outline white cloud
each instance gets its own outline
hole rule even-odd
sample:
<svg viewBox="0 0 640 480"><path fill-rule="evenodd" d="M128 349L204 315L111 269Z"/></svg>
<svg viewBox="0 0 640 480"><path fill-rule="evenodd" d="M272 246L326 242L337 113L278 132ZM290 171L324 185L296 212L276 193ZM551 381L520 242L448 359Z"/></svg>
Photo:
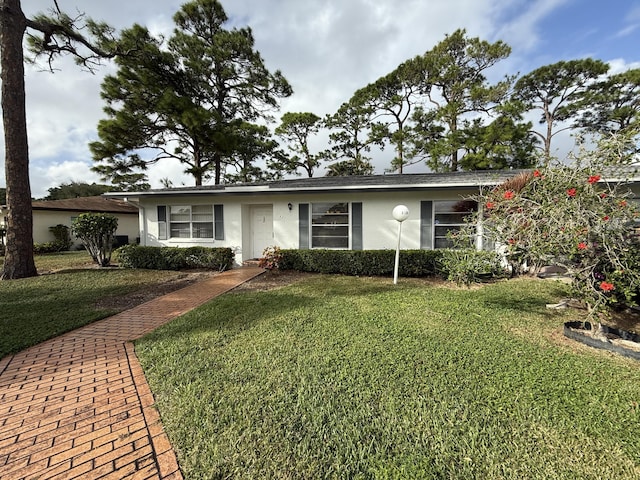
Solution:
<svg viewBox="0 0 640 480"><path fill-rule="evenodd" d="M294 95L282 102L282 113L288 111L311 111L319 115L332 113L358 89L388 73L404 61L428 50L458 28L466 28L468 35L490 41L503 40L513 48L512 56L496 68L495 79L509 73L532 71L531 58L538 60L551 52L537 51L546 32L540 30L541 22L568 5L579 9L579 2L572 0L364 0L319 0L308 2L297 0L221 0L235 27L252 27L256 44L270 70L280 69L294 87ZM96 181L96 176L90 171L91 161L87 143L97 138L96 124L103 117L100 84L106 74L115 70L109 62L93 75L81 71L70 58L63 58L55 64L59 70L54 74L38 72L33 68L27 68L27 110L34 190L40 197L50 187L67 181ZM148 26L153 33L169 36L173 28L172 18L184 0L158 0L152 3L118 0L79 3L75 0L59 0L60 8L73 13L78 5L96 20L103 20L120 29L137 23ZM176 185L192 181L182 173L182 165L164 162L150 167L148 174L154 187L159 186L160 178L171 177ZM27 16L50 7L52 0L31 0L22 4ZM636 24L640 15L640 6L629 10L628 6L618 7L627 25ZM621 51L612 62L615 68L633 64L627 53ZM391 149L375 156L380 173L393 154ZM625 47L638 33L634 31L618 44ZM594 48L585 38L584 51Z"/></svg>
<svg viewBox="0 0 640 480"><path fill-rule="evenodd" d="M625 16L625 21L632 23L635 22L640 22L640 4L636 2L636 4L632 6Z"/></svg>
<svg viewBox="0 0 640 480"><path fill-rule="evenodd" d="M636 69L640 68L640 61L632 62L628 62L621 58L616 59L608 60L608 62L610 69L608 73L612 75L624 72L631 69Z"/></svg>
<svg viewBox="0 0 640 480"><path fill-rule="evenodd" d="M99 182L98 175L90 171L91 163L80 161L64 161L62 162L32 162L30 170L32 197L37 198L42 198L48 194L48 189L52 187L73 182L84 182L88 183Z"/></svg>
<svg viewBox="0 0 640 480"><path fill-rule="evenodd" d="M637 30L640 25L636 24L632 24L634 25L629 25L625 27L616 33L616 37L625 37L630 35L635 31Z"/></svg>

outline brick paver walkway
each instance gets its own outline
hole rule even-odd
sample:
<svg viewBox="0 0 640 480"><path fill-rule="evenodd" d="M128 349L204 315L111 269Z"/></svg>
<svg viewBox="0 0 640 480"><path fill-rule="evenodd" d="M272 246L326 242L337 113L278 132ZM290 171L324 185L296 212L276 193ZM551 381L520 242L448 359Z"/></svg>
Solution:
<svg viewBox="0 0 640 480"><path fill-rule="evenodd" d="M0 360L0 480L38 479L182 479L175 455L162 428L152 395L130 342L182 314L260 274L264 270L254 267L245 267L220 274L116 315L94 323Z"/></svg>

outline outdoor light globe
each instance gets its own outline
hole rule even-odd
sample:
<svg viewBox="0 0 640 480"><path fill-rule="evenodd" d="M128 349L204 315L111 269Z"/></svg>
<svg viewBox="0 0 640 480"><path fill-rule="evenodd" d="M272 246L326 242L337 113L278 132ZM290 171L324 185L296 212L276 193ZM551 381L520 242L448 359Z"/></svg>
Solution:
<svg viewBox="0 0 640 480"><path fill-rule="evenodd" d="M409 208L404 205L398 205L393 209L392 214L395 220L399 221L397 222L402 222L408 218L409 214Z"/></svg>

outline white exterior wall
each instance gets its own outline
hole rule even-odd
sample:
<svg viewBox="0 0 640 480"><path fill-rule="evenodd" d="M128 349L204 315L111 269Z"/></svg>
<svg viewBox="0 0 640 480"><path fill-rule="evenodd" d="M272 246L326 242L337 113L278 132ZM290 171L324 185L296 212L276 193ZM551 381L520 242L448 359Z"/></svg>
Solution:
<svg viewBox="0 0 640 480"><path fill-rule="evenodd" d="M44 210L33 210L33 238L35 243L44 243L51 242L55 240L53 233L49 231L50 227L61 224L71 228L72 218L79 216L83 212ZM139 230L138 217L134 214L111 214L118 218L118 227L116 231L116 235L127 235L129 238L129 243L135 243L136 238L140 236ZM82 243L70 232L71 239L75 246Z"/></svg>
<svg viewBox="0 0 640 480"><path fill-rule="evenodd" d="M187 247L191 246L230 247L236 252L236 261L239 265L244 260L252 258L251 229L251 208L257 206L272 206L273 216L273 244L287 250L299 248L299 203L310 204L317 202L362 202L363 249L395 249L397 241L398 224L393 218L391 212L396 205L403 204L409 208L410 214L408 219L403 223L401 249L420 249L420 202L426 200L459 200L477 190L458 191L433 189L429 191L352 193L348 192L328 193L305 192L290 194L235 195L215 194L210 195L141 197L140 232L146 232L145 240L141 244L151 246ZM158 239L157 206L198 205L202 204L210 205L219 204L224 205L224 240L178 238L163 240ZM290 202L293 209L287 208Z"/></svg>

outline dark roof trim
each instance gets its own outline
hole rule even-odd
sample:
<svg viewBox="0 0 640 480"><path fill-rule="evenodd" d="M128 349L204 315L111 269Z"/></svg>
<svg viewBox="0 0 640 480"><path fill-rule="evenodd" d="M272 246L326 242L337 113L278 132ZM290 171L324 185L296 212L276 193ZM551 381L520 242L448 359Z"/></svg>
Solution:
<svg viewBox="0 0 640 480"><path fill-rule="evenodd" d="M98 213L127 214L138 215L138 208L117 198L106 198L102 196L95 196L93 197L81 197L69 199L42 201L36 201L32 202L32 209L35 211L62 211L85 212Z"/></svg>
<svg viewBox="0 0 640 480"><path fill-rule="evenodd" d="M297 178L277 181L246 184L216 185L159 189L137 192L115 192L105 193L106 197L130 198L153 197L164 197L181 195L192 196L212 195L243 196L252 195L297 194L367 192L386 192L458 189L473 189L498 185L515 176L533 170L488 170L481 171L416 174L404 174L334 177ZM622 172L613 173L608 182L625 181L624 177L630 177L634 183L640 183L640 178L635 170L619 177Z"/></svg>
<svg viewBox="0 0 640 480"><path fill-rule="evenodd" d="M421 174L407 174L337 177L322 177L284 180L260 183L204 186L163 189L159 189L137 192L109 192L104 196L125 198L130 197L170 196L181 195L240 195L302 193L363 192L404 191L412 191L430 189L475 188L483 186L491 186L499 184L523 171L524 170L512 170L508 171L485 171Z"/></svg>

